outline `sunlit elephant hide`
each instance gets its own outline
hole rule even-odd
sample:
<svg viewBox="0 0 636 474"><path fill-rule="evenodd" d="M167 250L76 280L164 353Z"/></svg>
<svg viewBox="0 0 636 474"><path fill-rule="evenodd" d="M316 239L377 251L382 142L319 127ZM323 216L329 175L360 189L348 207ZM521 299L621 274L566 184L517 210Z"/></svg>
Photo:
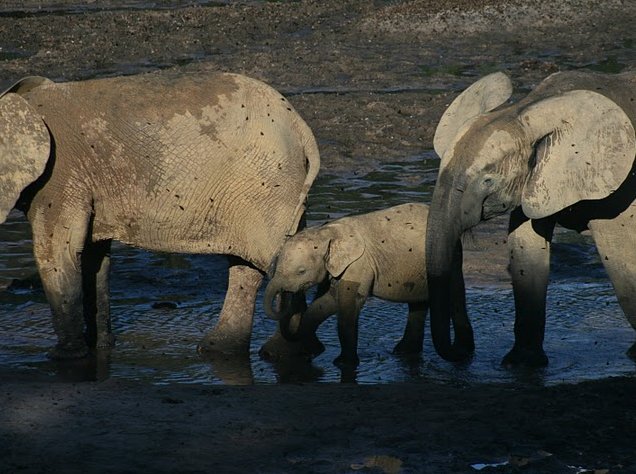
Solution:
<svg viewBox="0 0 636 474"><path fill-rule="evenodd" d="M357 353L359 314L368 297L373 296L389 301L408 304L408 315L404 334L393 351L397 353L418 353L422 351L425 318L428 310L428 295L424 257L424 240L429 206L419 203L407 203L385 209L336 219L323 225L304 229L286 241L275 261L273 275L266 288L264 305L266 313L275 319L279 319L281 332L291 340L301 340L311 355L318 355L324 348L315 335L318 326L331 315L337 313L341 352L334 362L339 366L356 366L360 363ZM277 311L271 303L280 292L294 292L306 290L318 286L316 297L297 322L298 327L293 331L292 314ZM462 341L462 347L470 347L473 343L473 333L465 311L463 286L452 289L457 303L453 313L453 320L457 339ZM460 264L453 269L455 284L463 284L462 270Z"/></svg>
<svg viewBox="0 0 636 474"><path fill-rule="evenodd" d="M461 235L481 221L510 211L509 240L510 264L516 311L514 348L503 358L506 365L544 366L548 361L543 348L551 241L555 225L591 233L622 308L632 326L636 327L636 181L634 166L636 143L634 125L636 118L636 74L632 72L615 75L576 71L552 74L518 103L507 103L512 93L511 80L501 72L486 76L468 88L450 105L438 124L434 140L435 150L441 158L440 171L432 199L428 223L426 255L430 295L432 335L437 352L448 360L461 360L467 353L450 342L449 325L452 296L447 289Z"/></svg>
<svg viewBox="0 0 636 474"><path fill-rule="evenodd" d="M25 212L32 227L34 255L52 313L53 323L58 342L49 355L55 358L75 358L85 356L90 346L104 347L112 344L108 299L108 274L112 239L154 251L227 254L230 263L228 290L216 327L203 338L199 348L204 351L246 352L249 346L256 293L265 271L287 235L295 233L304 211L305 198L319 168L319 153L312 132L284 97L262 82L235 74L184 74L164 73L60 83L40 77L24 78L0 96L0 223L14 206Z"/></svg>

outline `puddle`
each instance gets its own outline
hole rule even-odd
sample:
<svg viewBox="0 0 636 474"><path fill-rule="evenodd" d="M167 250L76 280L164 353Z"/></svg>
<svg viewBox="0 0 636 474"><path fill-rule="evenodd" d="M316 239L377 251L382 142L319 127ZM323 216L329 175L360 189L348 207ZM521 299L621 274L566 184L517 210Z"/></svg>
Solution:
<svg viewBox="0 0 636 474"><path fill-rule="evenodd" d="M227 278L225 259L217 256L152 253L116 244L113 249L111 304L117 346L107 360L94 359L62 364L46 360L45 352L55 341L50 322L50 311L36 279L29 280L36 272L31 252L29 225L16 211L0 229L0 288L8 287L14 278L20 282L0 292L0 374L23 373L63 380L103 379L110 377L140 380L156 384L175 382L197 384L274 383L303 381L377 383L425 380L448 382L527 382L552 384L636 373L636 365L624 354L635 338L619 307L590 241L573 233L560 233L555 248L545 347L552 363L542 371L511 371L500 368L500 360L513 343L513 299L510 288L469 288L467 297L478 349L471 363L457 366L444 362L435 354L427 333L423 355L415 358L398 358L390 352L401 336L406 320L406 306L370 298L360 316L359 356L362 362L355 373L343 373L331 363L339 352L335 318L330 318L317 333L328 349L311 363L288 366L275 365L259 360L258 350L276 328L262 311L262 289L257 304L250 359L206 362L194 351L200 337L213 325L221 307ZM431 153L402 162L384 164L372 173L346 176L321 176L312 190L308 213L310 226L353 212L362 212L410 201L429 201L438 163Z"/></svg>

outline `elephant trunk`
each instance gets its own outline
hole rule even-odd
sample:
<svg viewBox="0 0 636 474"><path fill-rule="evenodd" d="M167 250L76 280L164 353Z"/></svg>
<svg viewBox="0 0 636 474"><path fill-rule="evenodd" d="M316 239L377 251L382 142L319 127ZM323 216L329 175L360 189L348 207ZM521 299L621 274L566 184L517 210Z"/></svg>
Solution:
<svg viewBox="0 0 636 474"><path fill-rule="evenodd" d="M265 290L264 301L264 311L270 318L279 321L279 328L282 335L286 340L294 342L301 339L300 329L298 318L306 308L303 291L294 293L286 291L275 279L270 281ZM276 298L276 303L273 302Z"/></svg>
<svg viewBox="0 0 636 474"><path fill-rule="evenodd" d="M279 296L282 291L282 287L275 281L271 280L268 284L265 290L264 299L264 311L271 319L276 320L280 320L282 316L281 303ZM274 304L274 299L277 299L276 304Z"/></svg>
<svg viewBox="0 0 636 474"><path fill-rule="evenodd" d="M298 314L292 314L291 312L287 312L279 321L279 328L282 335L285 339L291 342L297 342L301 340L301 335L299 326L298 317L303 317ZM292 329L292 326L296 326L296 330Z"/></svg>
<svg viewBox="0 0 636 474"><path fill-rule="evenodd" d="M460 215L461 211L461 196L457 190L449 192L446 187L438 185L435 189L429 213L426 238L426 261L430 303L431 336L437 353L444 359L454 362L466 359L472 353L473 347L472 330L467 320L463 327L458 327L454 320L456 340L451 342L450 327L451 317L461 309L465 311L464 302L465 296L461 271L462 260Z"/></svg>

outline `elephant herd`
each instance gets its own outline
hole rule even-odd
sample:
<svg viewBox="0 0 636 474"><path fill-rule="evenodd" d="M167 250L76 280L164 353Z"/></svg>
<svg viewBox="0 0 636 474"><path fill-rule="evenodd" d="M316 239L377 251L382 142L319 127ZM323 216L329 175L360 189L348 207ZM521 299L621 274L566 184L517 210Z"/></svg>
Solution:
<svg viewBox="0 0 636 474"><path fill-rule="evenodd" d="M482 221L508 212L510 216L508 247L515 305L515 344L503 360L505 365L544 366L549 362L543 348L551 239L556 225L591 234L628 322L636 329L636 100L636 73L607 74L575 71L552 74L522 99L511 103L512 83L504 73L489 74L471 85L452 102L439 121L433 143L441 162L431 204L409 203L360 215L347 216L316 227L304 228L305 201L321 164L314 133L284 97L266 84L241 75L157 73L58 84L42 77L25 77L0 95L0 224L14 207L25 213L32 227L34 256L50 308L57 342L48 355L56 359L80 358L114 345L109 310L109 266L112 240L155 251L227 255L229 266L228 289L217 323L198 344L200 353L246 353L249 349L257 292L266 273L269 277L264 300L265 313L279 321L280 344L297 344L305 355L315 356L325 350L315 331L325 319L336 313L341 352L336 365L357 366L358 316L368 296L409 304L406 327L394 353L421 353L426 315L430 311L431 336L437 353L448 361L463 361L474 352L473 331L466 310L461 236ZM307 306L304 291L317 286L315 299ZM261 355L276 356L273 342ZM636 358L636 343L628 353Z"/></svg>

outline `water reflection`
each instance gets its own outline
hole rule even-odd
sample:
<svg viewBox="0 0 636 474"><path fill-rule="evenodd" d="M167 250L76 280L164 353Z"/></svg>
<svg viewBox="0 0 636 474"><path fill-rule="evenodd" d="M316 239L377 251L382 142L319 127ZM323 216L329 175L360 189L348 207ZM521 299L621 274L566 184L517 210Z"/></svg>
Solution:
<svg viewBox="0 0 636 474"><path fill-rule="evenodd" d="M111 300L116 346L110 354L97 354L87 360L64 363L51 362L44 356L55 340L49 319L51 314L36 279L28 226L21 215L13 213L0 231L0 378L22 374L66 380L102 380L109 377L135 379L155 383L226 384L332 382L383 383L409 381L439 381L451 383L469 383L480 381L552 384L636 373L635 363L624 355L634 340L634 333L623 315L589 239L565 232L559 233L554 248L555 269L549 291L549 306L545 347L552 363L542 371L511 371L500 367L500 360L513 343L513 302L510 288L469 288L467 297L477 345L476 355L469 364L453 365L441 360L434 352L428 333L425 338L423 355L402 358L391 354L406 325L407 306L370 298L360 316L359 355L362 363L357 370L342 372L332 364L339 351L335 317L327 320L317 333L327 350L313 361L300 360L267 362L258 357L258 350L276 330L275 323L265 316L261 305L262 293L257 301L253 339L249 356L202 359L195 350L199 339L213 326L221 308L227 277L226 259L217 256L156 254L119 245L114 246ZM312 191L308 213L310 226L353 212L362 212L410 201L429 201L438 163L430 154L402 162L386 164L366 175L321 176Z"/></svg>

